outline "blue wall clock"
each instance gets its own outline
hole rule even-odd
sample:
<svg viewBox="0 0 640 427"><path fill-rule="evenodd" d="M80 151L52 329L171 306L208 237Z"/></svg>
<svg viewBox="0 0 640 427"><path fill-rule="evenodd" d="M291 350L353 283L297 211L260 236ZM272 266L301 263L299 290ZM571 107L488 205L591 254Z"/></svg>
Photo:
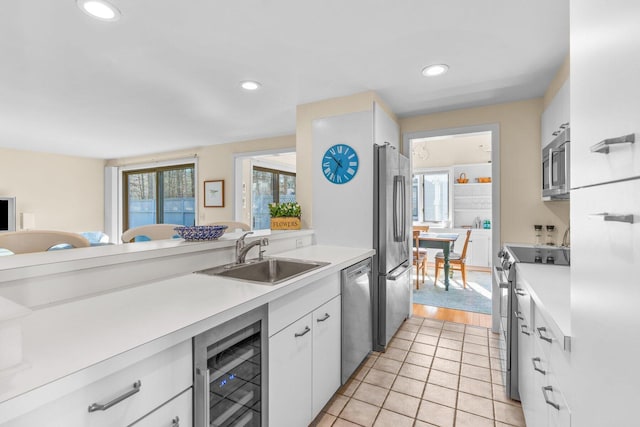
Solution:
<svg viewBox="0 0 640 427"><path fill-rule="evenodd" d="M344 144L336 144L329 148L325 153L322 159L322 171L327 180L335 184L344 184L350 181L356 175L359 165L358 157L356 151L348 145Z"/></svg>

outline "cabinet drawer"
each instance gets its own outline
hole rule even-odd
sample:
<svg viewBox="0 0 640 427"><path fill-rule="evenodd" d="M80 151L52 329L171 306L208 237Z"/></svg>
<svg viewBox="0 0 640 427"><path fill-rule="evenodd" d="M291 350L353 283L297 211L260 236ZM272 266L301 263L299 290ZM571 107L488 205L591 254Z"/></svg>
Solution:
<svg viewBox="0 0 640 427"><path fill-rule="evenodd" d="M286 295L269 303L269 320L268 325L270 337L301 317L311 312L327 301L340 294L340 273L336 273L312 283L296 291Z"/></svg>
<svg viewBox="0 0 640 427"><path fill-rule="evenodd" d="M6 424L2 427L31 427L35 425L78 427L126 426L141 418L173 397L192 386L192 360L191 341L189 340L143 360L121 371L111 375L35 410ZM105 405L118 400L124 398L106 409L89 412L88 408L93 404ZM139 387L133 387L139 381Z"/></svg>
<svg viewBox="0 0 640 427"><path fill-rule="evenodd" d="M564 391L558 383L556 378L552 373L545 376L546 381L540 389L541 398L544 400L546 408L546 426L553 427L570 427L571 423L571 414L564 395Z"/></svg>
<svg viewBox="0 0 640 427"><path fill-rule="evenodd" d="M192 414L192 388L189 388L179 395L143 418L133 423L130 427L193 427Z"/></svg>
<svg viewBox="0 0 640 427"><path fill-rule="evenodd" d="M313 340L312 349L312 418L315 418L341 385L341 298L339 295L312 312L312 336Z"/></svg>

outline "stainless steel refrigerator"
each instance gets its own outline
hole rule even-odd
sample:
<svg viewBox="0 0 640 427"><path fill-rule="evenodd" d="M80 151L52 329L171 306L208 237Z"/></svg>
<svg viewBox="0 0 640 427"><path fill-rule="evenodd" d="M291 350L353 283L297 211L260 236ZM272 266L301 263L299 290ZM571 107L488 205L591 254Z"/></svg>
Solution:
<svg viewBox="0 0 640 427"><path fill-rule="evenodd" d="M374 350L380 351L385 349L388 343L405 319L409 317L411 309L411 276L412 263L410 246L411 232L410 201L411 176L409 159L400 153L399 150L387 143L383 145L374 145L374 246L376 253L373 265L373 308Z"/></svg>

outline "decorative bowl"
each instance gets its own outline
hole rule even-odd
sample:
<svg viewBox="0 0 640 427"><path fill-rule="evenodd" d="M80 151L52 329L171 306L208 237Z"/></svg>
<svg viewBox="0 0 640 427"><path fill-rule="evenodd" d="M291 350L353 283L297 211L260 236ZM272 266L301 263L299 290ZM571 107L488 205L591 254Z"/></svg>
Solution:
<svg viewBox="0 0 640 427"><path fill-rule="evenodd" d="M491 181L491 177L480 177L475 179L478 181L476 182L481 183L490 183Z"/></svg>
<svg viewBox="0 0 640 427"><path fill-rule="evenodd" d="M179 236L188 241L199 241L216 240L224 233L228 226L224 225L214 225L212 226L189 226L175 227L174 229Z"/></svg>

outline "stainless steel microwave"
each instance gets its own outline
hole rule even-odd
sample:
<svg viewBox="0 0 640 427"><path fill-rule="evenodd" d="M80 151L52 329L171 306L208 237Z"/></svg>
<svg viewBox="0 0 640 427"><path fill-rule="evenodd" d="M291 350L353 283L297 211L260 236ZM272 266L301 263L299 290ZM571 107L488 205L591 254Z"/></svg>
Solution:
<svg viewBox="0 0 640 427"><path fill-rule="evenodd" d="M560 131L554 140L542 149L542 196L543 200L569 199L570 185L570 128L566 127Z"/></svg>

